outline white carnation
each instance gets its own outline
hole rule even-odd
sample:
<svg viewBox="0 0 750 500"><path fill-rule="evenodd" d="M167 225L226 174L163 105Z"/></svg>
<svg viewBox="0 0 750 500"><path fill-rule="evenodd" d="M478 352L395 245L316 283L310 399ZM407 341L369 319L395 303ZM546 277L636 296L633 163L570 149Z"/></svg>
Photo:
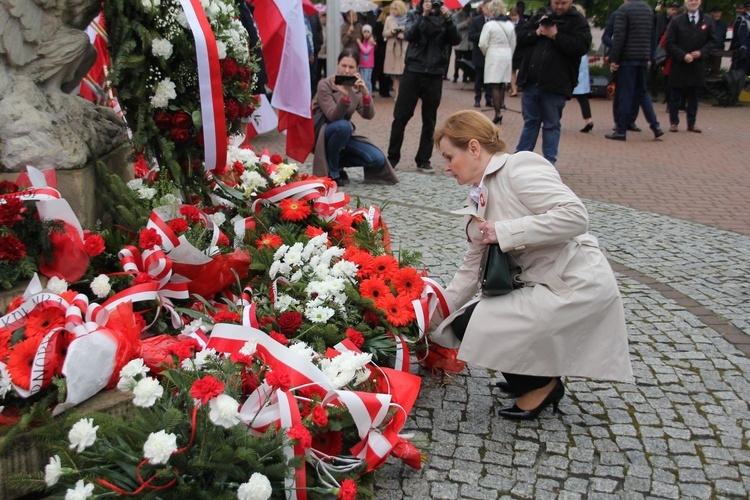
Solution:
<svg viewBox="0 0 750 500"><path fill-rule="evenodd" d="M143 185L143 180L142 178L138 178L132 180L127 183L128 188L132 190L136 190L140 189Z"/></svg>
<svg viewBox="0 0 750 500"><path fill-rule="evenodd" d="M127 363L119 372L120 377L125 377L134 378L140 376L144 376L151 370L146 366L145 366L143 358L136 358Z"/></svg>
<svg viewBox="0 0 750 500"><path fill-rule="evenodd" d="M160 57L166 60L170 58L173 52L173 47L172 43L165 39L157 38L152 41L152 54L157 57Z"/></svg>
<svg viewBox="0 0 750 500"><path fill-rule="evenodd" d="M216 212L208 216L209 218L215 225L220 226L226 221L226 215L222 212Z"/></svg>
<svg viewBox="0 0 750 500"><path fill-rule="evenodd" d="M84 418L74 424L69 432L68 436L70 443L69 449L74 449L74 447L79 454L80 453L95 443L96 437L96 433L99 427L93 425L93 418L86 419Z"/></svg>
<svg viewBox="0 0 750 500"><path fill-rule="evenodd" d="M162 430L155 433L151 433L148 437L143 447L144 457L152 464L166 464L173 452L177 450L176 435Z"/></svg>
<svg viewBox="0 0 750 500"><path fill-rule="evenodd" d="M266 476L255 471L246 483L244 483L239 486L237 494L238 500L266 500L271 497L273 489L270 482Z"/></svg>
<svg viewBox="0 0 750 500"><path fill-rule="evenodd" d="M141 5L143 9L147 12L149 12L153 10L161 4L161 0L141 0Z"/></svg>
<svg viewBox="0 0 750 500"><path fill-rule="evenodd" d="M251 341L247 341L239 351L239 353L247 356L251 356L256 352L257 348L257 342Z"/></svg>
<svg viewBox="0 0 750 500"><path fill-rule="evenodd" d="M167 193L159 200L159 204L163 206L164 205L172 205L176 204L180 202L180 200L176 195L171 193Z"/></svg>
<svg viewBox="0 0 750 500"><path fill-rule="evenodd" d="M91 282L90 287L92 291L98 298L102 299L108 296L111 291L111 286L109 278L106 274L100 274Z"/></svg>
<svg viewBox="0 0 750 500"><path fill-rule="evenodd" d="M250 170L246 169L240 177L242 183L246 194L256 191L259 188L265 188L268 183L267 181L261 174L254 170Z"/></svg>
<svg viewBox="0 0 750 500"><path fill-rule="evenodd" d="M58 295L63 293L68 290L68 282L63 279L54 276L49 278L46 289L51 292Z"/></svg>
<svg viewBox="0 0 750 500"><path fill-rule="evenodd" d="M191 31L187 17L183 9L178 9L178 11L176 14L176 20L182 27Z"/></svg>
<svg viewBox="0 0 750 500"><path fill-rule="evenodd" d="M152 406L156 401L157 399L162 397L164 390L158 380L152 377L146 377L138 382L133 389L134 398L132 403L136 406L147 408Z"/></svg>
<svg viewBox="0 0 750 500"><path fill-rule="evenodd" d="M158 83L154 96L151 97L150 102L153 108L166 108L170 100L176 97L176 84L169 79L171 78L166 78Z"/></svg>
<svg viewBox="0 0 750 500"><path fill-rule="evenodd" d="M226 428L230 428L240 423L239 404L234 398L225 394L222 394L209 401L209 409L210 407L209 419L216 425Z"/></svg>
<svg viewBox="0 0 750 500"><path fill-rule="evenodd" d="M49 458L49 463L45 467L45 483L50 487L55 485L58 481L62 474L62 468L60 456L56 455Z"/></svg>
<svg viewBox="0 0 750 500"><path fill-rule="evenodd" d="M216 41L216 42L218 54L219 59L221 60L226 58L227 56L227 45L223 42L219 40Z"/></svg>
<svg viewBox="0 0 750 500"><path fill-rule="evenodd" d="M65 500L84 500L89 498L93 496L94 484L85 484L83 480L79 480L76 484L75 489L69 489L66 491Z"/></svg>

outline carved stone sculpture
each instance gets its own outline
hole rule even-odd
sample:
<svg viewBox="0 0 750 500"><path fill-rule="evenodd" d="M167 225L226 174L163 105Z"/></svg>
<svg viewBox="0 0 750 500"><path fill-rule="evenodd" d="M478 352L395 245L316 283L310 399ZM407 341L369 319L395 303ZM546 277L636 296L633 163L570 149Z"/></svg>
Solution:
<svg viewBox="0 0 750 500"><path fill-rule="evenodd" d="M68 93L76 89L96 59L96 52L84 30L100 10L100 0L0 0L0 171L21 171L27 165L45 168L73 169L83 167L89 160L109 153L126 140L125 125L112 109L95 105L79 97Z"/></svg>

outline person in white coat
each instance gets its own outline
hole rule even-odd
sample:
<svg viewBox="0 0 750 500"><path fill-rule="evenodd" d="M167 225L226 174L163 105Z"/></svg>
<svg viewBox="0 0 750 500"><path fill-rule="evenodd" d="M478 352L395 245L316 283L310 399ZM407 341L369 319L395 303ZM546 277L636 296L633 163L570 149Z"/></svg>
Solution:
<svg viewBox="0 0 750 500"><path fill-rule="evenodd" d="M485 56L484 83L491 85L493 97L493 105L495 113L493 123L498 124L502 123L502 111L504 107L505 86L511 82L512 70L512 57L516 44L516 36L513 24L505 17L506 9L502 0L492 0L488 7L492 19L484 24L478 46Z"/></svg>
<svg viewBox="0 0 750 500"><path fill-rule="evenodd" d="M588 233L588 215L583 203L561 180L557 170L544 158L532 152L506 153L498 130L487 117L473 110L465 110L450 115L435 133L435 143L447 163L446 171L454 176L459 184L473 186L467 206L455 213L463 214L468 242L468 251L461 266L445 290L456 311L443 320L431 334L431 340L447 348L459 348L459 359L502 372L507 383L497 383L500 388L517 396L513 406L498 411L501 417L512 419L534 419L549 405L556 409L565 392L561 376L571 376L623 381L632 380L623 304L614 275L594 236ZM476 296L480 289L480 267L487 247L497 244L524 269L519 277L524 286L501 296Z"/></svg>

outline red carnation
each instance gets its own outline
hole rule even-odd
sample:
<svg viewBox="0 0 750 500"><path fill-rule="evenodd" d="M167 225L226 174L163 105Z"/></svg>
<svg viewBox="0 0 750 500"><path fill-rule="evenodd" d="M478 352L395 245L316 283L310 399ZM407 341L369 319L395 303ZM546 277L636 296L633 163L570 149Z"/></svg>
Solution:
<svg viewBox="0 0 750 500"><path fill-rule="evenodd" d="M265 380L269 385L277 389L285 391L289 390L291 386L291 380L288 372L284 369L276 367L277 368L267 373Z"/></svg>
<svg viewBox="0 0 750 500"><path fill-rule="evenodd" d="M171 230L176 233L181 233L189 230L189 226L186 220L182 218L175 218L168 221L168 225Z"/></svg>
<svg viewBox="0 0 750 500"><path fill-rule="evenodd" d="M238 66L234 59L227 57L220 62L221 71L223 76L228 79L232 79L236 75L238 71Z"/></svg>
<svg viewBox="0 0 750 500"><path fill-rule="evenodd" d="M278 322L279 330L283 333L288 335L294 333L298 330L302 323L302 314L296 311L287 311L278 316Z"/></svg>
<svg viewBox="0 0 750 500"><path fill-rule="evenodd" d="M222 394L224 390L225 386L221 381L210 375L208 375L196 381L195 381L191 387L190 392L191 396L196 399L200 399L201 404L205 405L211 399Z"/></svg>
<svg viewBox="0 0 750 500"><path fill-rule="evenodd" d="M359 331L352 328L348 328L345 333L347 337L357 348L361 348L365 341L364 337Z"/></svg>
<svg viewBox="0 0 750 500"><path fill-rule="evenodd" d="M245 171L245 168L241 161L235 161L232 165L232 169L234 173L238 175L242 175Z"/></svg>
<svg viewBox="0 0 750 500"><path fill-rule="evenodd" d="M16 196L5 198L5 203L0 204L0 225L4 225L12 228L15 223L23 220L23 213L27 210L22 200Z"/></svg>
<svg viewBox="0 0 750 500"><path fill-rule="evenodd" d="M280 333L275 331L270 331L269 335L272 339L283 345L287 345L289 342L288 338L284 335Z"/></svg>
<svg viewBox="0 0 750 500"><path fill-rule="evenodd" d="M312 413L312 421L316 426L323 427L327 426L328 422L328 415L325 409L322 405L318 404L313 408Z"/></svg>
<svg viewBox="0 0 750 500"><path fill-rule="evenodd" d="M172 118L172 123L173 127L180 129L188 129L192 126L193 122L191 115L184 111L180 109Z"/></svg>
<svg viewBox="0 0 750 500"><path fill-rule="evenodd" d="M0 237L0 260L5 260L10 262L14 262L23 259L26 255L26 247L23 242L11 234Z"/></svg>
<svg viewBox="0 0 750 500"><path fill-rule="evenodd" d="M136 275L133 281L133 285L137 285L151 283L153 280L152 276L147 273L141 272Z"/></svg>
<svg viewBox="0 0 750 500"><path fill-rule="evenodd" d="M160 130L166 130L170 128L172 124L172 116L166 112L162 112L157 114L154 118L157 126Z"/></svg>
<svg viewBox="0 0 750 500"><path fill-rule="evenodd" d="M84 244L84 248L87 254L91 257L95 257L101 254L105 249L105 244L104 240L102 236L98 234L91 234L85 238Z"/></svg>
<svg viewBox="0 0 750 500"><path fill-rule="evenodd" d="M295 424L287 431L287 435L290 439L299 441L298 442L303 448L308 449L312 446L312 437L310 433L307 428L300 424Z"/></svg>
<svg viewBox="0 0 750 500"><path fill-rule="evenodd" d="M274 164L278 164L283 163L283 159L280 155L276 154L272 154L270 158L270 162Z"/></svg>
<svg viewBox="0 0 750 500"><path fill-rule="evenodd" d="M217 244L220 247L226 247L230 246L230 242L227 236L222 232L221 232L218 239Z"/></svg>
<svg viewBox="0 0 750 500"><path fill-rule="evenodd" d="M229 121L234 121L239 117L240 111L240 107L238 103L232 99L225 99L225 112L226 116Z"/></svg>
<svg viewBox="0 0 750 500"><path fill-rule="evenodd" d="M357 486L355 481L351 479L346 479L342 482L337 498L340 500L356 500L357 494Z"/></svg>
<svg viewBox="0 0 750 500"><path fill-rule="evenodd" d="M234 352L230 354L230 359L233 363L242 364L247 366L251 366L254 361L253 357L239 352Z"/></svg>
<svg viewBox="0 0 750 500"><path fill-rule="evenodd" d="M193 223L197 223L200 219L201 214L199 209L192 205L184 205L180 207L180 214L184 217L189 221Z"/></svg>
<svg viewBox="0 0 750 500"><path fill-rule="evenodd" d="M239 314L235 312L229 311L218 311L213 317L214 323L235 323L239 324L241 322L241 318Z"/></svg>
<svg viewBox="0 0 750 500"><path fill-rule="evenodd" d="M177 144L184 143L190 139L190 134L189 130L185 129L177 128L173 128L175 129L170 130L169 136L172 141Z"/></svg>
<svg viewBox="0 0 750 500"><path fill-rule="evenodd" d="M154 246L162 246L162 238L155 229L151 228L146 228L141 231L139 237L139 245L142 250L150 250L154 248Z"/></svg>
<svg viewBox="0 0 750 500"><path fill-rule="evenodd" d="M181 361L188 358L192 357L194 353L200 350L200 345L195 338L190 337L173 344L169 347L168 352L178 357Z"/></svg>

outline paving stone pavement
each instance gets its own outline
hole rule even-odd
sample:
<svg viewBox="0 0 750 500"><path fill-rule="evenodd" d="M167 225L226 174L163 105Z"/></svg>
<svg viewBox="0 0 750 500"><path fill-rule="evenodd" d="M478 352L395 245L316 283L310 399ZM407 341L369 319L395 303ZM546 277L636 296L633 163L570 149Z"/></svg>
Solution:
<svg viewBox="0 0 750 500"><path fill-rule="evenodd" d="M750 237L664 216L597 201L585 200L594 233L616 269L624 300L635 379L632 383L614 383L570 378L565 381L569 391L561 405L562 416L546 412L536 421L519 423L502 420L494 414L496 408L512 402L492 385L500 375L472 364L461 374L440 379L414 364L413 371L423 376L423 388L404 431L413 434L413 441L427 452L428 461L421 470L414 470L392 458L376 475L376 499L622 498L747 498L750 491L750 412L746 401L750 396L750 359L717 331L679 303L687 298L697 303L721 324L733 324L743 336L750 335L750 295L746 279L750 274ZM459 218L448 212L461 207L468 191L449 177L400 172L401 183L392 187L362 185L360 171L354 170L345 192L367 204L385 205L383 215L392 233L393 249L419 249L431 276L446 285L459 264L466 247ZM671 288L672 296L627 274L631 268Z"/></svg>

